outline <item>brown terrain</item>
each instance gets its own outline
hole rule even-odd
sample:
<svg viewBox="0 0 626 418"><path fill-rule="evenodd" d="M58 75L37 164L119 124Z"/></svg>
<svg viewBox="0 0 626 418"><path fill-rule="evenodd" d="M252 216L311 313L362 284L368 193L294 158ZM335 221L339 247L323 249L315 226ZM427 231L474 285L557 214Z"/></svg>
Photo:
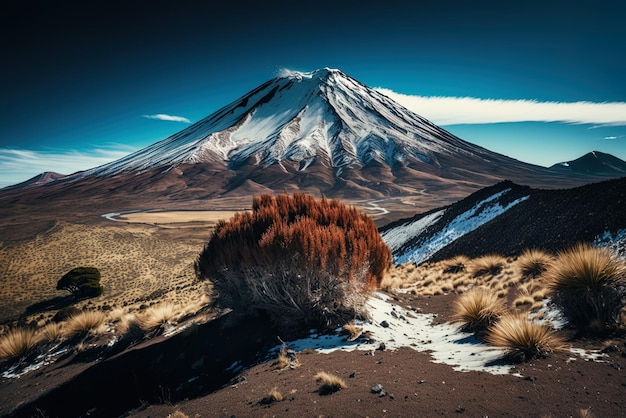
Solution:
<svg viewBox="0 0 626 418"><path fill-rule="evenodd" d="M44 327L59 308L70 304L62 292L54 290L55 281L69 269L79 265L98 265L103 275L104 295L75 305L105 313L104 325L60 344L68 350L50 357L50 363L18 377L0 377L0 416L137 416L141 417L194 416L471 416L532 417L536 416L613 417L626 416L622 400L626 390L626 342L622 334L596 339L578 338L570 328L559 331L567 346L598 351L600 356L592 361L566 350L553 351L545 357L513 365L509 374L496 375L483 371L455 371L452 365L434 363L429 352L417 351L409 347L368 351L336 351L326 355L310 350L296 352L297 363L281 368L270 349L298 336L277 335L267 323L232 324L228 315L207 308L210 287L194 280L192 263L208 238L215 220L232 212L188 213L121 214L117 222L96 216L52 222L50 228L29 236L23 229L14 235L22 238L4 243L0 250L2 277L12 281L2 285L3 317ZM465 273L445 273L445 262L398 266L391 271L383 286L399 306L410 308L413 312L436 314L435 323L451 322L453 302L467 289L483 282L516 310L538 309L546 295L540 283L522 282L516 266L516 257L507 257L499 274L478 279ZM124 317L147 318L152 310L169 303L174 311L165 324L137 334L124 329ZM321 394L314 376L319 372L331 373L344 380L347 387L329 395ZM268 395L275 389L283 400L275 401ZM375 385L382 385L382 393L371 392ZM28 222L16 216L18 227ZM21 368L38 360L31 358Z"/></svg>

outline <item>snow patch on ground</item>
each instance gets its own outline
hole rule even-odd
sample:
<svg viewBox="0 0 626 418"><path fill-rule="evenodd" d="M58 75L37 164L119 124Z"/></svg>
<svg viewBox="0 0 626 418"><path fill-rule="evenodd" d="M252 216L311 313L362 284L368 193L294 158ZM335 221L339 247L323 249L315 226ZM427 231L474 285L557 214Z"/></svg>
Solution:
<svg viewBox="0 0 626 418"><path fill-rule="evenodd" d="M412 249L403 254L396 255L395 262L399 264L410 262L418 264L427 259L438 251L464 235L474 230L505 212L514 206L528 199L530 196L524 196L509 203L504 206L495 201L512 189L506 189L483 200L467 211L459 215L450 222L438 233L429 238L419 246Z"/></svg>
<svg viewBox="0 0 626 418"><path fill-rule="evenodd" d="M355 321L355 325L363 329L363 333L371 333L371 340L360 340L349 342L344 335L322 335L312 334L310 337L286 343L288 347L296 351L311 349L321 353L328 353L338 350L360 350L374 353L383 343L385 350L392 350L402 347L408 347L416 350L430 352L434 362L451 365L457 371L484 371L494 374L509 374L514 366L499 363L505 351L487 345L479 341L471 334L462 332L453 324L432 324L436 315L415 313L392 303L389 297L381 293L376 293L368 299L367 305L370 319L366 321Z"/></svg>
<svg viewBox="0 0 626 418"><path fill-rule="evenodd" d="M38 355L30 364L26 365L19 363L10 367L2 373L1 377L8 379L20 378L22 376L28 373L39 369L54 362L59 356L68 351L67 347L60 348L60 344L57 344L45 353Z"/></svg>

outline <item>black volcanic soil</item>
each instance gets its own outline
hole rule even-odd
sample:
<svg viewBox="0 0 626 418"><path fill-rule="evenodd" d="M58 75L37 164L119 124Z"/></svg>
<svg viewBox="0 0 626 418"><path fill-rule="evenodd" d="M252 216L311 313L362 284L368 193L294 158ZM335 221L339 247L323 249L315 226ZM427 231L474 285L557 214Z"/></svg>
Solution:
<svg viewBox="0 0 626 418"><path fill-rule="evenodd" d="M273 341L275 337L255 324L233 334L214 322L168 339L157 339L101 362L61 362L16 379L0 379L0 414L12 416L107 416L165 417L177 410L190 416L217 417L280 416L417 416L520 417L543 416L580 416L580 409L588 409L596 417L626 417L623 401L626 391L626 349L624 337L616 338L609 343L594 340L576 341L576 347L591 348L609 347L602 362L586 361L568 352L553 353L548 357L520 364L515 368L518 375L494 375L484 372L454 372L451 366L432 363L429 354L405 348L394 351L316 353L308 351L297 354L301 367L276 372L271 360L258 363L237 375L224 374L223 365L246 352L253 365L263 350L260 341ZM423 298L407 295L399 296L399 303L408 304L425 312L438 313L441 321L448 320L454 294ZM319 395L313 376L320 371L332 373L346 380L347 388L330 395ZM269 404L260 402L273 387L282 393L284 401ZM373 395L370 389L377 384L382 384L386 396ZM17 411L9 412L20 403L29 403ZM186 385L185 391L176 389Z"/></svg>

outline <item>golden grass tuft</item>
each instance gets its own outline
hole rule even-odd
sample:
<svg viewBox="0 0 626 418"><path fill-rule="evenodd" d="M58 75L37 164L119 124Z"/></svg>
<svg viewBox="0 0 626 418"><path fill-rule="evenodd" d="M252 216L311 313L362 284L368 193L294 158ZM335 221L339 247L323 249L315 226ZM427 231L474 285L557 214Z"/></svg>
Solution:
<svg viewBox="0 0 626 418"><path fill-rule="evenodd" d="M175 323L180 314L176 306L168 302L150 307L146 310L141 317L138 322L141 328L145 331L163 331L167 325L171 325Z"/></svg>
<svg viewBox="0 0 626 418"><path fill-rule="evenodd" d="M532 248L530 249L525 249L518 258L516 264L522 277L526 279L533 279L543 274L547 270L553 259L549 253L539 249Z"/></svg>
<svg viewBox="0 0 626 418"><path fill-rule="evenodd" d="M500 273L507 262L505 258L500 255L496 254L487 254L472 260L467 268L472 276L477 277L489 275L494 276Z"/></svg>
<svg viewBox="0 0 626 418"><path fill-rule="evenodd" d="M259 402L262 404L269 404L277 402L281 402L283 399L283 395L278 391L276 387L273 388L273 389L269 391L267 395Z"/></svg>
<svg viewBox="0 0 626 418"><path fill-rule="evenodd" d="M348 335L347 340L349 341L353 341L357 339L362 335L363 329L359 327L358 327L352 322L349 323L343 326L343 332Z"/></svg>
<svg viewBox="0 0 626 418"><path fill-rule="evenodd" d="M484 288L474 288L458 297L454 306L453 320L460 323L463 330L475 332L483 332L490 326L496 323L505 311L505 305L495 292L489 290Z"/></svg>
<svg viewBox="0 0 626 418"><path fill-rule="evenodd" d="M53 322L48 324L41 328L39 332L42 339L47 342L51 342L63 339L65 335L64 324L62 323L57 323Z"/></svg>
<svg viewBox="0 0 626 418"><path fill-rule="evenodd" d="M580 409L579 412L581 418L595 418L595 416L591 411L591 407L584 409Z"/></svg>
<svg viewBox="0 0 626 418"><path fill-rule="evenodd" d="M470 258L464 255L457 255L448 260L444 260L443 263L444 272L451 274L457 274L462 272L466 270L466 268L470 262Z"/></svg>
<svg viewBox="0 0 626 418"><path fill-rule="evenodd" d="M284 369L289 366L291 362L287 354L286 346L283 346L280 351L274 364L275 368L279 370L280 370Z"/></svg>
<svg viewBox="0 0 626 418"><path fill-rule="evenodd" d="M33 351L40 341L38 336L36 330L29 328L16 328L11 330L0 338L0 359L16 360L24 357Z"/></svg>
<svg viewBox="0 0 626 418"><path fill-rule="evenodd" d="M502 347L506 349L506 357L513 361L518 362L526 361L533 358L545 356L550 352L562 347L563 341L558 337L554 333L547 325L529 320L527 316L522 314L507 314L502 316L494 326L489 329L486 339L487 342L498 347Z"/></svg>
<svg viewBox="0 0 626 418"><path fill-rule="evenodd" d="M97 332L99 328L105 324L106 319L106 315L99 311L84 311L71 316L67 321L66 328L65 328L68 335L77 335Z"/></svg>
<svg viewBox="0 0 626 418"><path fill-rule="evenodd" d="M572 248L558 254L557 258L547 273L548 285L553 291L572 290L596 290L624 282L624 277L626 273L626 266L621 262L607 249L594 247L588 244L578 244Z"/></svg>
<svg viewBox="0 0 626 418"><path fill-rule="evenodd" d="M313 377L320 385L317 392L321 395L326 395L331 394L347 387L347 385L344 380L339 377L335 375L324 372L319 372Z"/></svg>
<svg viewBox="0 0 626 418"><path fill-rule="evenodd" d="M178 410L168 415L168 418L189 418L189 416L182 412Z"/></svg>
<svg viewBox="0 0 626 418"><path fill-rule="evenodd" d="M593 332L603 328L607 331L616 327L625 291L626 279L626 264L618 259L607 249L594 247L588 244L580 244L560 253L545 274L548 287L553 300L560 307L568 321L581 331L589 331Z"/></svg>

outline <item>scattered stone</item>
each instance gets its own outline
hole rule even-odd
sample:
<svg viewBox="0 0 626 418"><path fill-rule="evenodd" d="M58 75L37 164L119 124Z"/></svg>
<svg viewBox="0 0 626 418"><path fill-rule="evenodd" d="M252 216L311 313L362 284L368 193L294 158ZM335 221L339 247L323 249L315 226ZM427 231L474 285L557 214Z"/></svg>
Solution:
<svg viewBox="0 0 626 418"><path fill-rule="evenodd" d="M356 374L356 372L352 372L349 376L349 378L355 378Z"/></svg>
<svg viewBox="0 0 626 418"><path fill-rule="evenodd" d="M381 384L377 384L371 388L371 392L375 394L378 394L383 391L383 386Z"/></svg>
<svg viewBox="0 0 626 418"><path fill-rule="evenodd" d="M419 384L423 384L427 382L424 380L419 380L418 382Z"/></svg>
<svg viewBox="0 0 626 418"><path fill-rule="evenodd" d="M392 394L389 394L389 398L390 400L394 400L395 398L396 397Z"/></svg>
<svg viewBox="0 0 626 418"><path fill-rule="evenodd" d="M396 310L392 310L391 312L391 316L395 317L393 318L398 318L398 314L394 311Z"/></svg>
<svg viewBox="0 0 626 418"><path fill-rule="evenodd" d="M537 379L537 377L533 376L527 376L523 379L531 382L535 382Z"/></svg>
<svg viewBox="0 0 626 418"><path fill-rule="evenodd" d="M385 320L383 320L380 324L383 328L387 328L389 327L389 323Z"/></svg>
<svg viewBox="0 0 626 418"><path fill-rule="evenodd" d="M380 351L384 351L386 348L386 346L384 342L381 342L378 348L376 348Z"/></svg>
<svg viewBox="0 0 626 418"><path fill-rule="evenodd" d="M455 412L459 413L463 413L465 412L465 408L463 407L459 407L455 409Z"/></svg>

